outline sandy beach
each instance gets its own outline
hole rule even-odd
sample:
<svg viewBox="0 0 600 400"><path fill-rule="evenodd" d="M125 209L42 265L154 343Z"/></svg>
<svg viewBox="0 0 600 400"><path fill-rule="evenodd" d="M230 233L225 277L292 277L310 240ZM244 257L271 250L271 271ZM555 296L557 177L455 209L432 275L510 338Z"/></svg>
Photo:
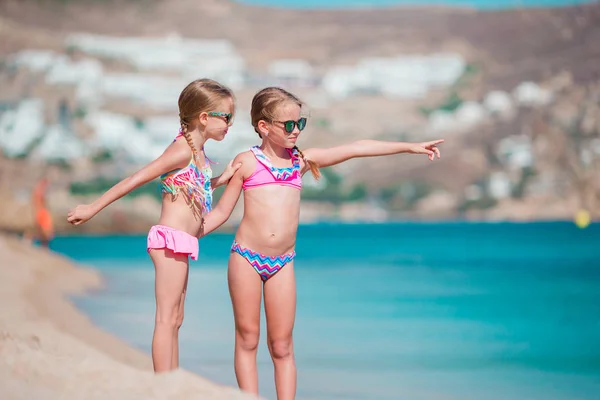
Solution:
<svg viewBox="0 0 600 400"><path fill-rule="evenodd" d="M87 399L250 399L255 397L242 394L237 389L220 386L184 370L158 375L153 374L150 356L128 346L113 336L97 328L67 300L67 296L79 294L102 286L101 276L94 269L77 266L62 257L32 246L14 237L0 235L0 299L3 305L0 310L0 398L4 400L23 399Z"/></svg>

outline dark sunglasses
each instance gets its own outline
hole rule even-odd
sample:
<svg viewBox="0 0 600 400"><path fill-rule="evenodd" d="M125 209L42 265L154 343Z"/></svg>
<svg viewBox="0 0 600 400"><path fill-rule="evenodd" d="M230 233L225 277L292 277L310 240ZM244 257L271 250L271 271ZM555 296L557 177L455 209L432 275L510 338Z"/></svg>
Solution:
<svg viewBox="0 0 600 400"><path fill-rule="evenodd" d="M217 112L208 112L207 114L210 116L219 117L223 117L225 120L228 125L230 123L232 119L232 115L231 113Z"/></svg>
<svg viewBox="0 0 600 400"><path fill-rule="evenodd" d="M273 122L282 123L286 132L288 133L292 133L297 125L298 128L300 132L301 131L305 128L307 122L307 118L303 117L296 121L291 120L285 121L271 121Z"/></svg>

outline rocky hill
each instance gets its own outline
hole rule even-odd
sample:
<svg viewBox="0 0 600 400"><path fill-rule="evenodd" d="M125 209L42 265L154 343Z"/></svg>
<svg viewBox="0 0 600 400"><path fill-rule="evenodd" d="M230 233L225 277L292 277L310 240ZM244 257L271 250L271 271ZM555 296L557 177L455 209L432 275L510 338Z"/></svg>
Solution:
<svg viewBox="0 0 600 400"><path fill-rule="evenodd" d="M451 218L504 219L569 218L581 206L596 212L596 200L583 200L575 189L583 181L558 172L559 156L554 164L542 163L550 151L542 145L552 132L561 131L564 138L578 124L564 121L584 113L588 119L598 121L598 108L580 108L583 97L592 102L598 95L600 45L600 2L574 7L483 12L436 7L379 9L354 11L300 11L248 6L226 0L53 1L5 0L0 2L0 56L5 62L24 49L48 50L60 54L70 54L64 40L79 32L120 38L139 37L155 38L175 34L183 38L223 39L231 43L246 65L243 74L252 78L236 91L241 113L246 113L253 91L273 81L269 71L274 61L282 59L302 59L314 68L314 84L291 86L311 107L311 127L303 136L301 146L327 146L359 138L376 138L384 140L424 140L434 137L446 138L441 162L431 163L407 155L386 159L355 160L332 170L326 191L308 190L303 213L307 220L331 218L379 220L389 218ZM367 60L389 60L399 56L424 56L439 54L458 57L465 66L459 80L416 97L361 93L335 98L324 94L323 84L332 70L359 66ZM25 97L43 98L47 123L54 123L62 100L76 110L75 91L64 86L49 86L25 70L0 72L0 101L8 109ZM55 165L55 205L60 216L77 198L72 197L72 184L94 179L94 173L111 174L133 170L135 165L123 168L109 161L76 169ZM2 160L20 173L3 175L3 191L23 203L28 189L47 167L22 160ZM128 115L138 122L164 112L129 101L111 99L102 110ZM125 227L119 215L132 205L114 205L116 215L101 229L142 230L159 211L146 200L140 225ZM105 73L136 73L136 69L119 60L98 59ZM94 135L86 119L74 119L73 128L80 139ZM247 117L235 118L244 145L256 139L245 126ZM599 134L594 122L583 138L593 150ZM589 186L599 172L593 167L586 181ZM600 149L585 157L597 159ZM89 55L71 54L76 59ZM433 68L432 76L442 70Z"/></svg>

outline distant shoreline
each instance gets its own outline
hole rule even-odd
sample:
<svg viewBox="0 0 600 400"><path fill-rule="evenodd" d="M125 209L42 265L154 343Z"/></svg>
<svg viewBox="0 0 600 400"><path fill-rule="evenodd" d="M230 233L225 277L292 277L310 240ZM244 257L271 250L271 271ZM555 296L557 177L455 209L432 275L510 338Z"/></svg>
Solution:
<svg viewBox="0 0 600 400"><path fill-rule="evenodd" d="M297 0L233 0L233 2L248 6L265 7L285 10L342 11L352 11L368 9L395 9L414 10L449 9L454 11L458 10L473 11L500 11L526 9L560 8L577 6L596 2L598 0L552 1L536 1L531 4L518 4L523 1L501 2L504 4L498 4L498 2L487 2L477 5L472 3L482 3L481 1L450 1L426 2L395 0L372 1L364 0L336 0L332 1L316 0L303 1Z"/></svg>
<svg viewBox="0 0 600 400"><path fill-rule="evenodd" d="M339 221L334 220L302 223L299 226L300 229L324 226L333 226L337 225L344 226L379 226L384 225L397 226L436 225L455 225L459 224L472 225L538 225L567 224L576 225L572 219L544 219L527 221L523 220L433 220L406 219L405 220L393 220L381 222ZM146 230L137 232L103 232L99 233L91 232L56 235L55 239L78 237L84 237L88 238L109 236L118 237L142 236L146 234ZM210 235L217 234L235 234L238 224L230 226L215 231ZM592 221L589 226L600 223L600 221Z"/></svg>

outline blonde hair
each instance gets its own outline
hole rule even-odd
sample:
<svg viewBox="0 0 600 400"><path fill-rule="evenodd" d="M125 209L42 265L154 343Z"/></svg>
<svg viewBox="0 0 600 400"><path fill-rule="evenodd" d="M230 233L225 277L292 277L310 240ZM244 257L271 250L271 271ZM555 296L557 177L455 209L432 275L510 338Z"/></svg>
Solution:
<svg viewBox="0 0 600 400"><path fill-rule="evenodd" d="M225 86L213 80L204 78L196 80L190 83L184 88L179 97L178 103L181 132L191 149L193 154L194 162L198 168L197 159L199 156L188 130L192 121L203 112L211 112L222 101L226 99L230 99L234 100L233 92Z"/></svg>
<svg viewBox="0 0 600 400"><path fill-rule="evenodd" d="M301 100L291 93L281 88L275 87L268 87L256 93L252 101L251 110L251 122L256 133L262 138L262 136L258 129L258 123L262 120L271 122L277 119L276 113L279 106L287 102L291 102L301 107L303 104ZM314 178L319 179L321 175L318 166L315 162L308 160L296 145L292 148L296 150L309 167Z"/></svg>

